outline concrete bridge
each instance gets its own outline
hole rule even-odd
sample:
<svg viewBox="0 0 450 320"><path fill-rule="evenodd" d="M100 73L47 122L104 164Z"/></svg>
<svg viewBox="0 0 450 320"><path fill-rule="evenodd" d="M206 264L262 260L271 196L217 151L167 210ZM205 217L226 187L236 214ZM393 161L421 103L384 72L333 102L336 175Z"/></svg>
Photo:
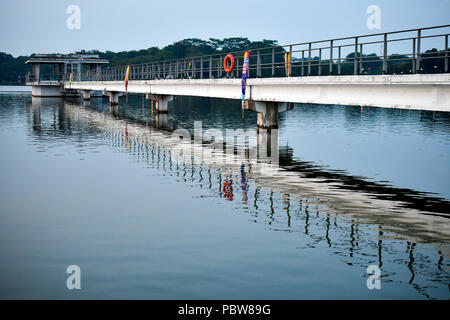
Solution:
<svg viewBox="0 0 450 320"><path fill-rule="evenodd" d="M450 112L450 77L448 65L448 39L450 25L441 26L302 43L276 47L255 49L251 51L245 99L241 107L258 113L257 127L265 129L278 128L278 113L290 110L294 103L308 103L413 109ZM242 76L244 57L244 51L231 53L235 61L235 68L228 72L224 71L226 53L102 69L98 66L94 77L91 68L85 72L80 71L77 79L69 82L67 74L62 82L62 90L66 92L77 90L85 100L90 100L92 91L99 91L109 98L110 104L119 104L119 98L127 92L144 94L155 103L156 113L167 113L169 103L175 95L213 97L231 99L242 99ZM374 46L381 45L383 54L365 54ZM395 41L395 48L403 46L406 54L398 55L390 49ZM434 45L424 52L424 39ZM125 85L125 75L129 66L129 80L127 89ZM33 82L32 86L40 86L39 82ZM443 48L439 51L434 46Z"/></svg>
<svg viewBox="0 0 450 320"><path fill-rule="evenodd" d="M292 103L338 104L345 105L379 107L413 109L436 111L450 111L450 74L416 74L418 75L329 76L248 79L246 96L248 103L244 104L244 108L262 114L258 119L258 126L265 128L277 127L277 113L290 110ZM241 79L185 79L169 80L131 80L128 85L128 92L146 94L147 98L157 101L155 109L159 113L168 112L168 102L177 95L210 97L232 99L241 99ZM90 92L94 90L102 92L109 97L111 104L118 104L120 96L126 93L123 81L83 81L70 84L65 83L65 88L77 89L81 92L84 99L90 99Z"/></svg>

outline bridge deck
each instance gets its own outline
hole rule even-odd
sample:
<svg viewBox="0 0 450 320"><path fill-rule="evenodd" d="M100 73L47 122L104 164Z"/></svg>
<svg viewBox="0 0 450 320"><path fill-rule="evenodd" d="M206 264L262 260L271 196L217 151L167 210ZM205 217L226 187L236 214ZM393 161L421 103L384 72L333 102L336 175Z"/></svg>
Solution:
<svg viewBox="0 0 450 320"><path fill-rule="evenodd" d="M257 101L268 101L283 102L365 106L442 111L450 112L450 74L415 74L417 75L333 76L248 79L246 99ZM167 79L165 80L130 80L128 86L128 92L135 93L149 93L157 95L178 95L212 97L232 99L241 99L241 79ZM65 83L65 89L93 90L119 92L125 92L125 86L123 81L88 81L80 82Z"/></svg>

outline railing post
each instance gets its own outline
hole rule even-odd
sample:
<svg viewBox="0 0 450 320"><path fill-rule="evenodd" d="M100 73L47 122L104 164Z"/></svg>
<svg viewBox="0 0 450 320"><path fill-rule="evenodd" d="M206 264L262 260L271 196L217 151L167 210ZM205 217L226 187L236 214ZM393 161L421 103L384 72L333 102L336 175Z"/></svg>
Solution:
<svg viewBox="0 0 450 320"><path fill-rule="evenodd" d="M448 73L448 35L449 34L445 35L445 53L444 72Z"/></svg>
<svg viewBox="0 0 450 320"><path fill-rule="evenodd" d="M193 59L191 60L192 68L192 77L194 80L196 76L195 65L195 60Z"/></svg>
<svg viewBox="0 0 450 320"><path fill-rule="evenodd" d="M212 56L209 56L209 77L211 80L212 76Z"/></svg>
<svg viewBox="0 0 450 320"><path fill-rule="evenodd" d="M388 70L387 63L387 33L384 34L383 47L383 61L382 72L383 74L387 74Z"/></svg>
<svg viewBox="0 0 450 320"><path fill-rule="evenodd" d="M308 63L308 76L312 75L311 74L311 57L312 45L313 44L309 43L309 47L308 52L309 50Z"/></svg>
<svg viewBox="0 0 450 320"><path fill-rule="evenodd" d="M260 78L261 76L261 61L260 52L258 49L257 54L257 78Z"/></svg>
<svg viewBox="0 0 450 320"><path fill-rule="evenodd" d="M330 56L329 71L329 75L332 75L333 67L333 40L330 40Z"/></svg>
<svg viewBox="0 0 450 320"><path fill-rule="evenodd" d="M354 54L354 75L357 75L358 73L358 37L355 37Z"/></svg>
<svg viewBox="0 0 450 320"><path fill-rule="evenodd" d="M321 69L322 63L321 65L322 53L322 48L319 48L319 58L318 73L319 77L321 74Z"/></svg>
<svg viewBox="0 0 450 320"><path fill-rule="evenodd" d="M271 72L271 76L274 77L275 75L275 50L276 49L272 48L272 59Z"/></svg>
<svg viewBox="0 0 450 320"><path fill-rule="evenodd" d="M236 57L236 78L239 78L239 57Z"/></svg>
<svg viewBox="0 0 450 320"><path fill-rule="evenodd" d="M341 75L341 46L339 46L338 49L338 75Z"/></svg>
<svg viewBox="0 0 450 320"><path fill-rule="evenodd" d="M413 44L412 49L412 62L411 60L412 66L411 73L417 73L416 64L416 38L412 39Z"/></svg>
<svg viewBox="0 0 450 320"><path fill-rule="evenodd" d="M359 63L359 71L361 75L363 72L363 44L360 44Z"/></svg>
<svg viewBox="0 0 450 320"><path fill-rule="evenodd" d="M203 58L200 58L200 79L203 79Z"/></svg>
<svg viewBox="0 0 450 320"><path fill-rule="evenodd" d="M301 76L304 76L304 50L302 50L302 55L301 70Z"/></svg>
<svg viewBox="0 0 450 320"><path fill-rule="evenodd" d="M417 40L417 47L416 62L416 66L417 72L419 72L420 74L421 64L420 52L421 48L421 29L418 29Z"/></svg>
<svg viewBox="0 0 450 320"><path fill-rule="evenodd" d="M292 45L290 45L289 58L288 64L289 76L293 75L292 74Z"/></svg>

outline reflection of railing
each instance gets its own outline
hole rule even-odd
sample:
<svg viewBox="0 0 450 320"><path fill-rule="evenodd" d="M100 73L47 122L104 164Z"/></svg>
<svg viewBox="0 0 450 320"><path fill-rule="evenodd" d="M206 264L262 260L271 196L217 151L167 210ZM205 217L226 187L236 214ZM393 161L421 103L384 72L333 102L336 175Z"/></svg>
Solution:
<svg viewBox="0 0 450 320"><path fill-rule="evenodd" d="M270 77L332 75L393 74L436 73L442 73L449 72L448 65L448 58L449 52L448 40L450 25L432 27L333 39L264 48L249 48L250 52L249 76L256 77ZM235 60L235 68L228 74L224 71L223 63L226 52L210 55L132 65L130 67L129 80L140 80L165 79L238 77L242 74L244 51L232 52ZM104 69L100 75L82 74L81 80L85 81L108 80L123 80L126 73L126 66ZM442 50L432 49L439 46Z"/></svg>

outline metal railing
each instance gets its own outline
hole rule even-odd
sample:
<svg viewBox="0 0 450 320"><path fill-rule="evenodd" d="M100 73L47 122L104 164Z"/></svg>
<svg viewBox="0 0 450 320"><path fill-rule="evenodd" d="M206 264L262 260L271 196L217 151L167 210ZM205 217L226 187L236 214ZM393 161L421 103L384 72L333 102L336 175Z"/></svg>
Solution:
<svg viewBox="0 0 450 320"><path fill-rule="evenodd" d="M25 82L61 82L65 80L63 75L55 75L50 73L46 74L41 74L38 79L32 72L27 72L29 73L25 74Z"/></svg>
<svg viewBox="0 0 450 320"><path fill-rule="evenodd" d="M443 25L431 27L332 39L263 48L250 49L249 77L257 78L266 77L287 77L333 75L395 74L438 73L449 73L449 49L448 42L450 25ZM222 52L216 54L130 65L129 80L184 79L239 78L242 74L244 50L234 52ZM81 81L97 81L124 80L127 66L104 68L100 74L81 73ZM225 72L223 66L224 57L230 53L234 56L235 68L229 73ZM433 50L441 45L442 49ZM290 57L290 63L285 59Z"/></svg>

